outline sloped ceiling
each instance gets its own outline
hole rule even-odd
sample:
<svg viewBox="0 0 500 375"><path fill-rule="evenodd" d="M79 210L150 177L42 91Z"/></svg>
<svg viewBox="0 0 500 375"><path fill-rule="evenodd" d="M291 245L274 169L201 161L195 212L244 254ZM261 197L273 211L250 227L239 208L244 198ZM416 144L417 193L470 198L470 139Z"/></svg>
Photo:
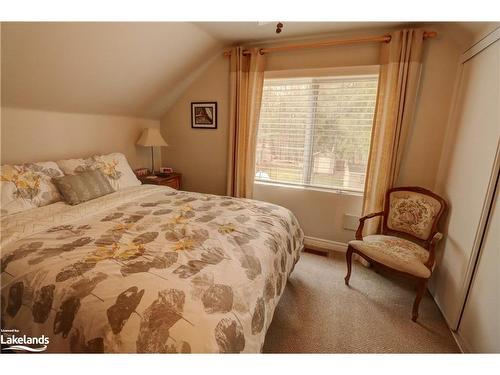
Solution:
<svg viewBox="0 0 500 375"><path fill-rule="evenodd" d="M274 31L276 23L240 22L211 22L207 23L169 22L144 23L138 22L69 22L65 23L49 22L17 22L1 24L1 72L2 106L70 112L160 118L182 92L222 50L223 46L243 41L272 40L322 33L393 24L387 23L285 22L285 30L278 36Z"/></svg>
<svg viewBox="0 0 500 375"><path fill-rule="evenodd" d="M183 92L221 52L222 48L235 43L263 41L270 42L313 35L340 33L355 31L361 33L366 29L403 27L404 23L388 22L285 22L282 34L274 33L276 22L259 23L255 22L158 22L154 23L128 22L80 23L19 22L1 24L1 105L6 106L57 111L142 117L159 119ZM484 23L462 23L454 26L463 28L468 33L475 34L484 28Z"/></svg>
<svg viewBox="0 0 500 375"><path fill-rule="evenodd" d="M203 64L206 59L222 48L221 43L202 29L191 23L164 22L160 23L2 23L1 41L2 106L86 113L160 118L164 111L161 101L170 102L169 95L183 78Z"/></svg>

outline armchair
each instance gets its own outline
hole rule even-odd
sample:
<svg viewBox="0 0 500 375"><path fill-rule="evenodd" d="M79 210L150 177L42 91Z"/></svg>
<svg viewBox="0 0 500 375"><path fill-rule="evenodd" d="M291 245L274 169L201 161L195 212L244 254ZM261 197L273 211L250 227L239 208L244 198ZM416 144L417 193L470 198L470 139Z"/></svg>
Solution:
<svg viewBox="0 0 500 375"><path fill-rule="evenodd" d="M417 321L419 305L425 292L428 280L431 276L435 263L435 253L436 245L443 236L437 229L438 222L446 209L446 203L444 199L430 191L419 187L401 187L388 190L385 199L384 210L361 217L355 240L349 242L346 255L347 269L345 284L349 286L352 264L352 254L357 254L369 262L416 280L417 286L417 292L412 311L412 320ZM362 233L365 221L378 216L382 216L381 233L363 237Z"/></svg>

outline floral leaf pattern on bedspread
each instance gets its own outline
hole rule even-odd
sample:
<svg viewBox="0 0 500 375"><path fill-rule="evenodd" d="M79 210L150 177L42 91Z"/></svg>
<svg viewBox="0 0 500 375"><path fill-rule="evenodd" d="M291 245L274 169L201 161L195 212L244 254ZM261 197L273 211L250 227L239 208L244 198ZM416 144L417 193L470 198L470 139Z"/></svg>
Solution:
<svg viewBox="0 0 500 375"><path fill-rule="evenodd" d="M303 247L303 233L296 219L290 211L279 206L251 200L177 191L167 187L146 186L128 188L76 206L43 207L2 218L2 254L1 258L2 282L2 328L18 328L25 335L47 335L50 339L48 352L195 353L214 352L223 353L260 352L276 306Z"/></svg>

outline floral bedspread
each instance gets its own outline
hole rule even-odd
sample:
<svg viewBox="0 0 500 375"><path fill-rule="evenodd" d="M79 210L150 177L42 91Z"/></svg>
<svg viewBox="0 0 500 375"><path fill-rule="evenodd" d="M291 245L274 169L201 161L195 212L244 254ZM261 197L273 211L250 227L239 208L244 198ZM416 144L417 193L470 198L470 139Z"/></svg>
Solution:
<svg viewBox="0 0 500 375"><path fill-rule="evenodd" d="M272 204L251 200L177 191L167 187L145 185L126 189L73 207L60 203L2 217L1 283L1 325L5 332L18 331L17 335L48 337L47 352L193 353L220 352L260 352L276 306L303 247L303 233L296 219L289 210Z"/></svg>

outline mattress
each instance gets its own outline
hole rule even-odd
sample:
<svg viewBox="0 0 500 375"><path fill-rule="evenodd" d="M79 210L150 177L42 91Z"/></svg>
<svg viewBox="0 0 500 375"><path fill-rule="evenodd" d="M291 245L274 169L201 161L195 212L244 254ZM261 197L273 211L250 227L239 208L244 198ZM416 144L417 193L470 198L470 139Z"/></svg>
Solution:
<svg viewBox="0 0 500 375"><path fill-rule="evenodd" d="M46 345L31 345L29 349L49 352L164 353L221 353L260 352L276 306L303 247L303 233L295 217L289 210L273 204L251 200L179 191L163 186L143 185L122 190L76 206L70 206L61 202L3 217L1 221L1 323L4 336L46 337ZM8 350L9 345L3 345L2 351Z"/></svg>

